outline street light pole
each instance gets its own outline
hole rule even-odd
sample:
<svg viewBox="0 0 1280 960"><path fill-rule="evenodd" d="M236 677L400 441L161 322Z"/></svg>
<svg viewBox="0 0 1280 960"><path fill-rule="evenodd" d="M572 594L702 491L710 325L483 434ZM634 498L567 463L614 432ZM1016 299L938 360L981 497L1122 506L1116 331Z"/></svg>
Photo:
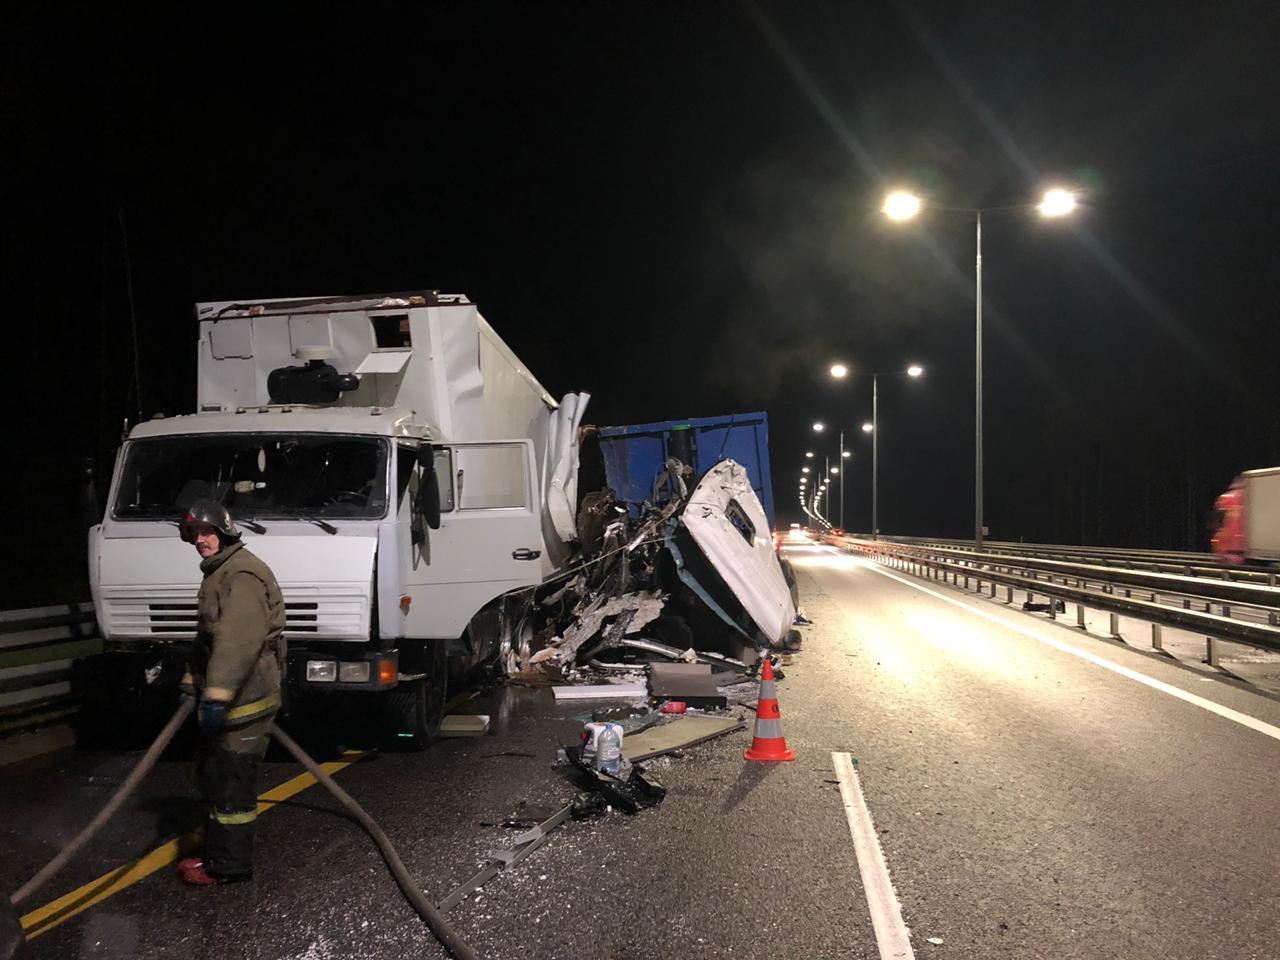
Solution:
<svg viewBox="0 0 1280 960"><path fill-rule="evenodd" d="M982 215L980 209L976 214L975 309L975 358L976 368L975 411L975 549L980 552L983 547L984 529L983 506L983 361L982 356L983 338L982 285Z"/></svg>
<svg viewBox="0 0 1280 960"><path fill-rule="evenodd" d="M983 493L983 441L982 356L983 338L982 289L982 208L942 208L957 212L970 212L975 214L975 472L975 503L974 540L976 549L981 550L984 540ZM891 221L900 222L911 220L919 214L923 204L919 197L904 190L895 190L886 196L881 210ZM1077 197L1073 191L1061 187L1045 190L1042 200L1035 206L1043 218L1058 218L1071 214L1077 207ZM1013 204L1000 207L985 208L989 210L1023 208L1031 204Z"/></svg>
<svg viewBox="0 0 1280 960"><path fill-rule="evenodd" d="M839 431L840 451L840 464L841 468L840 477L840 507L839 511L840 521L840 528L846 531L844 515L844 479L846 471L845 456L845 452L843 440L843 429Z"/></svg>
<svg viewBox="0 0 1280 960"><path fill-rule="evenodd" d="M872 514L872 531L874 539L878 539L879 532L878 517L878 373L872 375L873 383L873 411L872 428L873 450L873 481Z"/></svg>

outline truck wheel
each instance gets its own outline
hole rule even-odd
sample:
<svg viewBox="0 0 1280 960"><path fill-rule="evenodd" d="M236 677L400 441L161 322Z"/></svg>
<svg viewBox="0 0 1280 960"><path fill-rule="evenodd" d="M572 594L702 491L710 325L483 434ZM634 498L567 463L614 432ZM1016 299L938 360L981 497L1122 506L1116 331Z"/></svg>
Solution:
<svg viewBox="0 0 1280 960"><path fill-rule="evenodd" d="M438 736L446 701L446 675L442 672L434 676L427 676L401 682L397 687L387 693L385 732L390 748L403 750L423 750Z"/></svg>

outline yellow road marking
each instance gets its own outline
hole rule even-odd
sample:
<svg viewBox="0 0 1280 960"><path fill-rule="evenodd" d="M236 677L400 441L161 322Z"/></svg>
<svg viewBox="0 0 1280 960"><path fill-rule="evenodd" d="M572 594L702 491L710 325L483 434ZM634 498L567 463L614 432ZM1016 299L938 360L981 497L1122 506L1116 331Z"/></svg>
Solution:
<svg viewBox="0 0 1280 960"><path fill-rule="evenodd" d="M21 922L29 941L161 869L176 862L181 852L191 849L198 839L198 830L170 841L133 862L123 865L63 896L22 916ZM311 774L304 773L260 795L257 807L259 814L303 791L317 782ZM345 760L322 763L321 768L331 776L366 755L363 751L349 751L343 754Z"/></svg>

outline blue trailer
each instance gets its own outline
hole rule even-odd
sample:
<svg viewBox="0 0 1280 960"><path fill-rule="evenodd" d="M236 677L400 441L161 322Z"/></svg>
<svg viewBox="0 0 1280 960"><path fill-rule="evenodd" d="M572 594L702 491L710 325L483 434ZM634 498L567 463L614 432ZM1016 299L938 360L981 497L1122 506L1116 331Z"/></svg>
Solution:
<svg viewBox="0 0 1280 960"><path fill-rule="evenodd" d="M764 411L720 416L601 428L598 435L608 484L636 516L643 501L660 502L666 492L658 488L658 481L665 472L667 458L675 457L694 468L694 483L717 463L725 459L732 459L745 467L771 526L776 528L768 450L768 418Z"/></svg>

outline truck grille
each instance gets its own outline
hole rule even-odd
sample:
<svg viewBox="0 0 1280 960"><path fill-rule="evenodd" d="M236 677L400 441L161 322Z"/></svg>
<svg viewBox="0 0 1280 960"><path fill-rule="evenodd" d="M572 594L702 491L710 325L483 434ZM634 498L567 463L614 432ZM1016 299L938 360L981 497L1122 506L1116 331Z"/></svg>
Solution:
<svg viewBox="0 0 1280 960"><path fill-rule="evenodd" d="M344 591L341 585L326 585L322 588L299 587L286 589L286 637L361 640L368 638L368 601L359 585ZM197 623L197 606L193 596L156 596L169 591L156 589L137 595L133 591L104 597L104 615L112 638L145 638L187 640L195 638ZM300 592L306 599L291 599Z"/></svg>

